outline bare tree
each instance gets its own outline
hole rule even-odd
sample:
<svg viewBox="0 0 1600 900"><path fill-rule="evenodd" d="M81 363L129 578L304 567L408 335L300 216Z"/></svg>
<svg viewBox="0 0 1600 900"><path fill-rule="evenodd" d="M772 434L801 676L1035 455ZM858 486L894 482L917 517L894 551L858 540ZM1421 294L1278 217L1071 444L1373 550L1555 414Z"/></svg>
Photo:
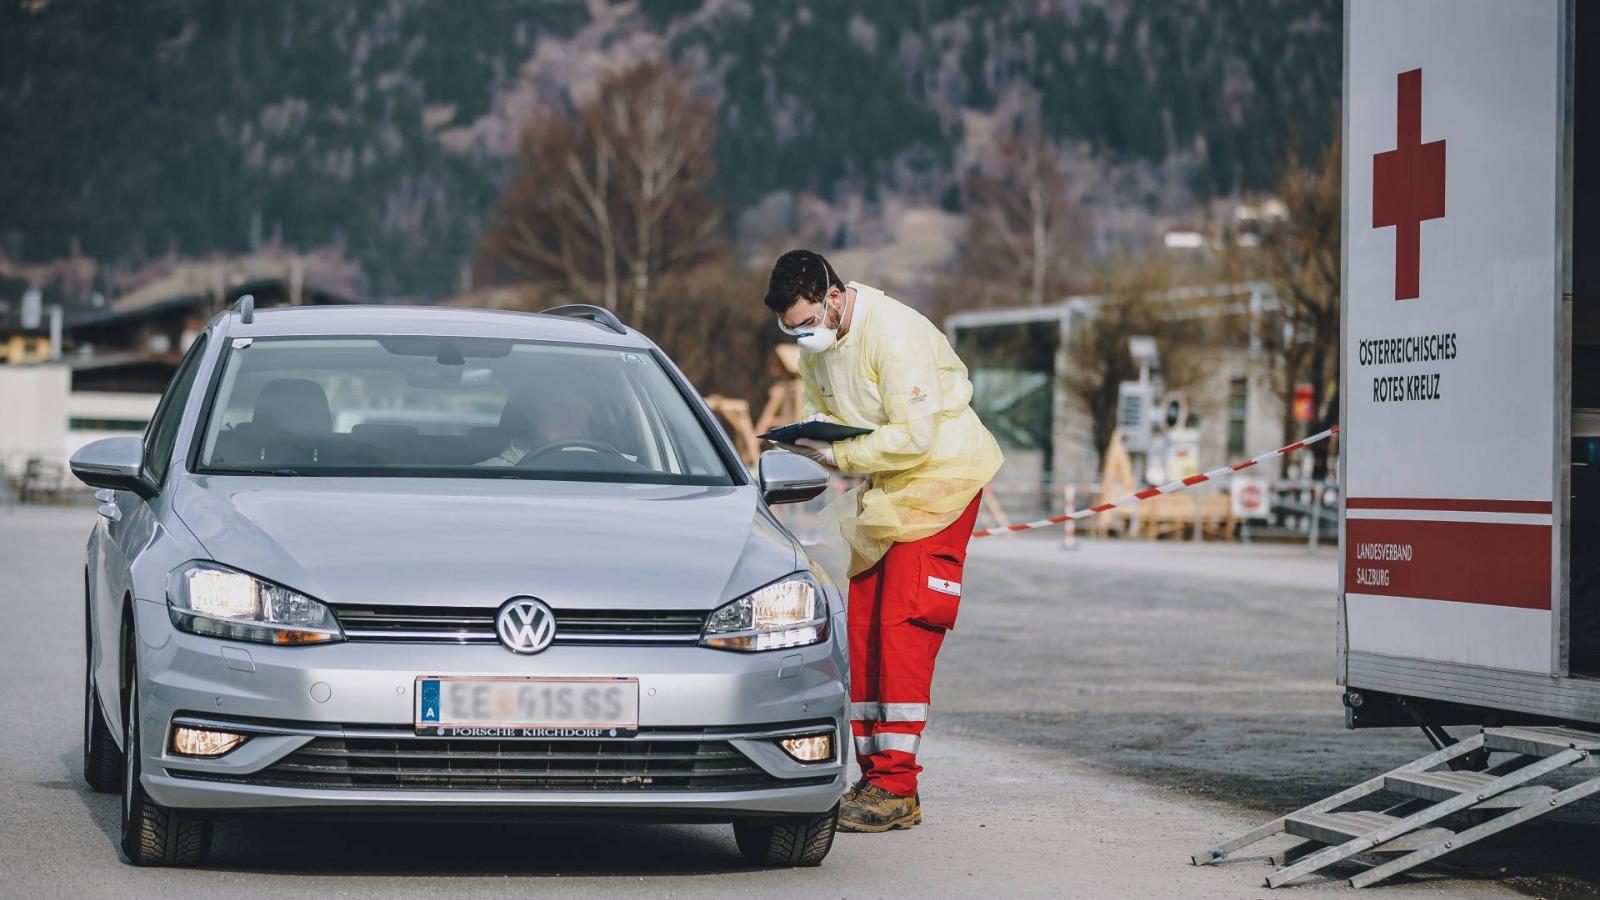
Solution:
<svg viewBox="0 0 1600 900"><path fill-rule="evenodd" d="M1052 141L1036 132L1001 139L994 166L971 174L963 189L969 224L959 274L981 294L969 305L1038 305L1063 299L1072 285L1072 265L1085 229L1060 152Z"/></svg>
<svg viewBox="0 0 1600 900"><path fill-rule="evenodd" d="M623 313L624 292L629 319L642 325L650 314L650 297L662 275L698 264L716 253L720 212L707 193L713 173L714 110L710 101L694 93L684 72L664 62L645 61L603 79L595 96L572 111L541 113L524 128L519 144L517 171L481 241L480 256L491 265L572 293L583 299Z"/></svg>
<svg viewBox="0 0 1600 900"><path fill-rule="evenodd" d="M763 399L770 380L767 363L774 347L785 338L773 323L772 316L759 300L766 290L766 272L747 269L729 258L664 275L661 287L676 299L669 308L658 309L649 326L653 338L680 366L689 380L702 392L722 394L755 403Z"/></svg>
<svg viewBox="0 0 1600 900"><path fill-rule="evenodd" d="M1279 182L1278 193L1287 210L1286 218L1264 225L1253 268L1273 285L1282 305L1280 320L1263 331L1263 340L1275 366L1274 379L1283 396L1285 443L1299 437L1292 407L1297 384L1310 385L1314 431L1334 425L1338 415L1341 193L1339 139L1336 134L1330 146L1312 163L1292 155ZM1313 478L1327 477L1330 445L1324 442L1312 446Z"/></svg>
<svg viewBox="0 0 1600 900"><path fill-rule="evenodd" d="M1173 286L1173 271L1154 258L1134 264L1117 264L1096 274L1091 288L1097 300L1091 315L1072 329L1068 341L1068 369L1059 376L1062 387L1080 404L1090 418L1092 439L1097 460L1101 465L1117 424L1118 401L1121 383L1138 379L1140 371L1131 354L1128 339L1138 334L1155 337L1161 358L1161 373L1167 389L1184 390L1202 375L1199 363L1215 344L1216 336L1207 332L1204 317L1182 318L1175 303L1166 296Z"/></svg>

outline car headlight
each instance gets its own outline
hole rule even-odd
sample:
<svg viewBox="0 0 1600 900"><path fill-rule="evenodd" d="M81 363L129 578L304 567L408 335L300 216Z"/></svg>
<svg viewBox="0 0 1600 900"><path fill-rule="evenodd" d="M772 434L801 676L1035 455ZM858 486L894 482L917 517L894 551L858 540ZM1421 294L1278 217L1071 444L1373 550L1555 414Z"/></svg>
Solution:
<svg viewBox="0 0 1600 900"><path fill-rule="evenodd" d="M177 628L191 633L243 641L288 645L319 643L344 640L337 619L327 606L300 593L213 562L191 561L175 569L168 578L167 597L170 618Z"/></svg>
<svg viewBox="0 0 1600 900"><path fill-rule="evenodd" d="M809 574L800 573L769 585L722 606L711 613L702 633L702 646L745 651L756 651L804 646L817 643L827 638L828 614L825 596Z"/></svg>

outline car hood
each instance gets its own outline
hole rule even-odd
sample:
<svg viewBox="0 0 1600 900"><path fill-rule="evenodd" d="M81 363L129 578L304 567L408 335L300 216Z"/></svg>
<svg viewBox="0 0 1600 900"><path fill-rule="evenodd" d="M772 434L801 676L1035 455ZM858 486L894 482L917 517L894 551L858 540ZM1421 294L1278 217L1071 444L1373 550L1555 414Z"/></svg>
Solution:
<svg viewBox="0 0 1600 900"><path fill-rule="evenodd" d="M493 607L516 595L533 595L558 608L707 610L797 569L800 550L763 507L753 486L705 487L535 481L300 477L185 476L174 500L175 509L213 559L332 603Z"/></svg>

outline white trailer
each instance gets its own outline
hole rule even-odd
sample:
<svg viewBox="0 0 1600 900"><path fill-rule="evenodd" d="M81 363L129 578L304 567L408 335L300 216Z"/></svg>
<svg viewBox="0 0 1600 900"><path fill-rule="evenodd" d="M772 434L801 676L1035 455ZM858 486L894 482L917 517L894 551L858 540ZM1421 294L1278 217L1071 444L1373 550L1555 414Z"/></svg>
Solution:
<svg viewBox="0 0 1600 900"><path fill-rule="evenodd" d="M1593 432L1583 408L1598 406L1600 267L1595 245L1599 166L1582 166L1600 153L1600 99L1582 89L1594 83L1598 41L1588 42L1589 61L1578 50L1587 35L1600 36L1599 9L1562 0L1354 0L1347 5L1344 123L1344 252L1341 390L1343 515L1338 667L1352 727L1402 724L1491 724L1534 720L1600 724L1600 635L1593 634L1596 501L1582 430Z"/></svg>
<svg viewBox="0 0 1600 900"><path fill-rule="evenodd" d="M1600 757L1600 564L1597 425L1600 415L1600 191L1600 4L1565 0L1346 0L1343 126L1342 512L1337 667L1350 728L1420 724L1437 751L1193 856L1195 864L1211 863L1273 834L1289 833L1302 842L1276 855L1272 887L1359 855L1379 862L1349 879L1361 887L1599 791L1600 776L1549 784L1546 775L1595 766ZM1452 738L1447 726L1481 726Z"/></svg>

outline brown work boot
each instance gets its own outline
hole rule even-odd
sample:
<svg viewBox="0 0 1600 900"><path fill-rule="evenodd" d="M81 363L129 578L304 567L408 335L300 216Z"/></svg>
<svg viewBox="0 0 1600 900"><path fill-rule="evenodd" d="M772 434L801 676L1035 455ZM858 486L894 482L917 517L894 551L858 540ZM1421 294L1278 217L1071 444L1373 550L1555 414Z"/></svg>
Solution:
<svg viewBox="0 0 1600 900"><path fill-rule="evenodd" d="M855 792L853 796L847 796L841 804L837 828L844 831L873 833L899 829L907 829L922 822L918 796L905 797L892 793L873 784L868 783Z"/></svg>

